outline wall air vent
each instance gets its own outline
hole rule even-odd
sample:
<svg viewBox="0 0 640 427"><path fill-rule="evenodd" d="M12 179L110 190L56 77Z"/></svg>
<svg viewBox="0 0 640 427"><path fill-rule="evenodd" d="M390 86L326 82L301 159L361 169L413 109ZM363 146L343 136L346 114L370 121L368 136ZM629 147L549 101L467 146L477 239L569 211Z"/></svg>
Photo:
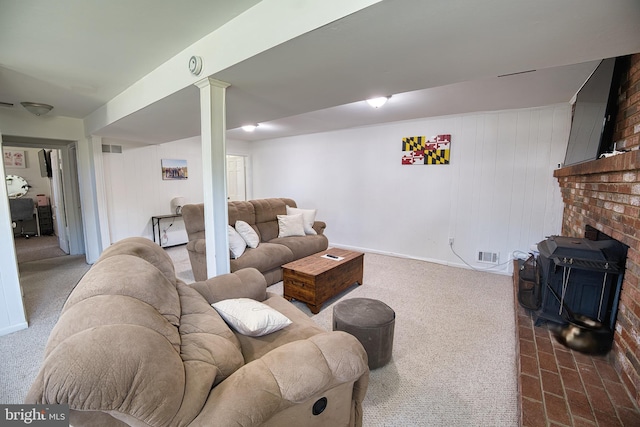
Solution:
<svg viewBox="0 0 640 427"><path fill-rule="evenodd" d="M498 264L499 260L499 253L490 252L486 251L479 251L477 261L480 262L485 263Z"/></svg>
<svg viewBox="0 0 640 427"><path fill-rule="evenodd" d="M112 145L102 144L102 152L105 153L122 153L122 146L118 145Z"/></svg>

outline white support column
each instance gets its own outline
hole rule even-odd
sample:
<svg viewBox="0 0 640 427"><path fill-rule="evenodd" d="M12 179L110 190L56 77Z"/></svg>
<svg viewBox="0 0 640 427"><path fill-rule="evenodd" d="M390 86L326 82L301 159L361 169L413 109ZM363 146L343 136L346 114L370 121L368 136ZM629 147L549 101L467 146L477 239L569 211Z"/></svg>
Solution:
<svg viewBox="0 0 640 427"><path fill-rule="evenodd" d="M227 83L210 78L206 78L196 83L200 91L202 152L203 162L203 185L205 217L207 272L208 277L212 277L230 272L227 226L228 222L227 188L226 181L226 115L225 96Z"/></svg>
<svg viewBox="0 0 640 427"><path fill-rule="evenodd" d="M98 148L98 145L90 135L86 140L78 141L77 150L78 171L82 221L84 228L84 237L86 252L86 260L88 264L92 264L97 261L103 250L102 231L100 220L100 209L106 209L106 206L100 206L99 194L104 194L98 191L98 185L104 185L104 182L96 183L96 163L101 161L101 152L97 157L95 152ZM101 163L100 165L100 171L102 171Z"/></svg>
<svg viewBox="0 0 640 427"><path fill-rule="evenodd" d="M112 244L109 229L109 221L107 211L108 201L105 186L104 166L102 148L102 137L91 136L88 138L92 148L94 169L94 174L96 182L96 201L98 221L98 228L100 233L101 243L100 241L101 252L106 249Z"/></svg>

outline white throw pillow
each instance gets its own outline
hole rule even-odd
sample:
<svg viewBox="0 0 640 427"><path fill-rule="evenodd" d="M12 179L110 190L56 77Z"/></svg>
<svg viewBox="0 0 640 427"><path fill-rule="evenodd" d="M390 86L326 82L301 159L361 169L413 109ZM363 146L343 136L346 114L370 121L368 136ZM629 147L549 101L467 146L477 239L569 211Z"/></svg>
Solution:
<svg viewBox="0 0 640 427"><path fill-rule="evenodd" d="M287 204L286 209L287 215L303 214L303 223L305 234L310 235L316 235L317 233L313 228L313 223L314 225L317 209L304 209L289 207Z"/></svg>
<svg viewBox="0 0 640 427"><path fill-rule="evenodd" d="M254 337L266 335L279 330L287 326L292 323L287 317L267 305L252 299L245 298L223 300L211 305L229 325L232 328L241 334Z"/></svg>
<svg viewBox="0 0 640 427"><path fill-rule="evenodd" d="M304 236L305 234L303 222L303 214L299 214L295 215L277 215L279 230L278 238L296 236Z"/></svg>
<svg viewBox="0 0 640 427"><path fill-rule="evenodd" d="M235 259L239 258L244 252L247 245L244 239L240 235L232 226L228 225L228 236L230 253L232 258Z"/></svg>
<svg viewBox="0 0 640 427"><path fill-rule="evenodd" d="M245 241L248 247L252 248L256 248L260 241L259 237L255 230L247 223L245 221L237 220L235 224L235 229L242 237Z"/></svg>

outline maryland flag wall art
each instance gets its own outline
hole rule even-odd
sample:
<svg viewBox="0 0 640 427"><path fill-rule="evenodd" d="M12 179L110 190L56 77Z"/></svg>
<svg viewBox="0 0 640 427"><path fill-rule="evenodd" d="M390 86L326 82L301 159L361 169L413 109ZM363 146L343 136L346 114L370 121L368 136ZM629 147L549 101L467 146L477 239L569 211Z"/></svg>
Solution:
<svg viewBox="0 0 640 427"><path fill-rule="evenodd" d="M425 136L405 137L402 140L402 165L433 165L437 164L446 165L450 164L450 155L451 135L447 134L445 135L437 135L428 140Z"/></svg>

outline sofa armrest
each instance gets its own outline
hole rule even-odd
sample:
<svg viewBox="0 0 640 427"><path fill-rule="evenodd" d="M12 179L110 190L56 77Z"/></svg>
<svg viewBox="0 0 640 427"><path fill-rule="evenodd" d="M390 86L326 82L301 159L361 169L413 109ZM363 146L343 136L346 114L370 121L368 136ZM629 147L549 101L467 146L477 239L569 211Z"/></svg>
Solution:
<svg viewBox="0 0 640 427"><path fill-rule="evenodd" d="M338 399L329 399L326 410L323 416L330 420L335 408L346 404L350 405L351 419L362 415L361 403L368 385L369 371L366 352L357 339L346 332L335 331L318 334L307 339L291 342L275 349L258 359L244 366L235 372L212 390L200 414L190 425L195 426L209 426L213 421L218 425L260 426L282 411L316 398L341 385L349 386L349 391Z"/></svg>
<svg viewBox="0 0 640 427"><path fill-rule="evenodd" d="M194 282L190 286L199 292L206 299L209 304L212 304L222 300L234 298L250 298L259 301L264 301L267 295L266 292L267 285L264 277L256 268L245 268L232 273L225 274L213 277L204 281Z"/></svg>
<svg viewBox="0 0 640 427"><path fill-rule="evenodd" d="M326 227L326 223L322 221L315 221L312 227L318 234L323 234Z"/></svg>
<svg viewBox="0 0 640 427"><path fill-rule="evenodd" d="M199 254L206 254L206 239L197 239L188 242L186 248L188 251L195 252Z"/></svg>

